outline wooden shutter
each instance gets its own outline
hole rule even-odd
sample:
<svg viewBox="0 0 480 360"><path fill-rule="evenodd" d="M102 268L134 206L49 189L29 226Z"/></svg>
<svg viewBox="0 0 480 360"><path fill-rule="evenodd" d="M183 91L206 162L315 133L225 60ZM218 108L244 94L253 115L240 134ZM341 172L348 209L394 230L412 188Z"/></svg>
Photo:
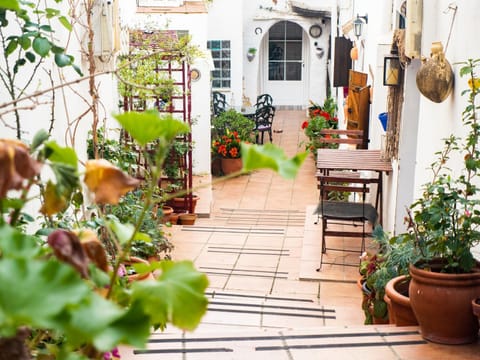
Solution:
<svg viewBox="0 0 480 360"><path fill-rule="evenodd" d="M349 80L349 71L352 67L352 61L350 57L350 51L353 47L353 43L349 40L343 36L341 37L335 37L335 45L333 81L333 86L336 87L348 86Z"/></svg>

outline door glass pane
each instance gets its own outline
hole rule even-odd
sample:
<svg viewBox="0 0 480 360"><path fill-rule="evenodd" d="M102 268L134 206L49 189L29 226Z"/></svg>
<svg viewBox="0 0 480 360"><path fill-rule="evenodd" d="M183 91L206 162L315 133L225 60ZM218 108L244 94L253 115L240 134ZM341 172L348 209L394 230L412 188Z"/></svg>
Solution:
<svg viewBox="0 0 480 360"><path fill-rule="evenodd" d="M269 40L283 40L285 36L285 23L286 22L282 21L278 23L277 23L270 28L269 33Z"/></svg>
<svg viewBox="0 0 480 360"><path fill-rule="evenodd" d="M275 41L271 41L269 44L269 60L284 60L284 42Z"/></svg>
<svg viewBox="0 0 480 360"><path fill-rule="evenodd" d="M296 42L287 42L286 45L286 60L301 60L302 58L302 43Z"/></svg>
<svg viewBox="0 0 480 360"><path fill-rule="evenodd" d="M294 81L298 81L301 80L301 74L302 64L299 62L289 62L287 63L286 64L286 80Z"/></svg>
<svg viewBox="0 0 480 360"><path fill-rule="evenodd" d="M273 81L278 80L284 80L284 63L282 62L270 62L269 65L269 80Z"/></svg>
<svg viewBox="0 0 480 360"><path fill-rule="evenodd" d="M290 22L286 22L286 39L289 40L302 40L302 30L300 26L294 23Z"/></svg>

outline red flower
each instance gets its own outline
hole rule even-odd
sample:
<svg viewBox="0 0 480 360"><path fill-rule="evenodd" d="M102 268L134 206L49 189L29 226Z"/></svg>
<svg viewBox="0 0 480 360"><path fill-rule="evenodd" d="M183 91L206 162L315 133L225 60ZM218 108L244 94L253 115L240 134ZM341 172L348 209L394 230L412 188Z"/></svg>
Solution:
<svg viewBox="0 0 480 360"><path fill-rule="evenodd" d="M309 122L308 121L304 121L301 126L302 129L306 129L304 128L308 127Z"/></svg>
<svg viewBox="0 0 480 360"><path fill-rule="evenodd" d="M212 141L212 152L219 155L224 158L240 158L241 154L240 153L241 141L238 135L238 131L227 131L227 134L222 136L218 139Z"/></svg>
<svg viewBox="0 0 480 360"><path fill-rule="evenodd" d="M238 156L238 149L236 148L231 148L229 151L230 156L233 158L239 157Z"/></svg>
<svg viewBox="0 0 480 360"><path fill-rule="evenodd" d="M321 110L319 112L319 116L321 116L325 118L326 120L330 120L331 117L329 113L325 111Z"/></svg>

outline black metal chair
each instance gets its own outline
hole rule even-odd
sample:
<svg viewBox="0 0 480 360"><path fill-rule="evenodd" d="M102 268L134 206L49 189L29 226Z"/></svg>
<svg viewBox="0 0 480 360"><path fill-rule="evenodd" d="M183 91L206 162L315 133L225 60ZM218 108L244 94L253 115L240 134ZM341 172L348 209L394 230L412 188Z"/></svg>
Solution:
<svg viewBox="0 0 480 360"><path fill-rule="evenodd" d="M320 265L317 271L320 271L323 264L350 266L359 266L359 262L353 263L343 263L339 264L332 262L324 262L324 255L328 250L333 251L351 253L358 253L359 257L365 250L365 239L371 236L371 232L370 227L367 223L371 224L372 229L377 222L378 218L378 211L366 198L371 189L372 185L378 186L379 181L378 177L366 178L354 176L348 172L344 175L337 170L333 176L327 175L319 175L320 201L315 212L321 218L322 230L321 240L322 244ZM328 247L326 237L334 237L359 238L359 248L355 249L335 247ZM335 196L339 193L347 194L358 199L343 201L339 201L329 200ZM336 228L332 229L331 224L335 224Z"/></svg>
<svg viewBox="0 0 480 360"><path fill-rule="evenodd" d="M213 115L216 116L227 110L228 105L226 101L226 95L222 93L217 91L213 91L212 94L212 107Z"/></svg>
<svg viewBox="0 0 480 360"><path fill-rule="evenodd" d="M254 105L257 110L265 106L272 106L273 104L273 100L270 94L262 94L257 96L256 102Z"/></svg>
<svg viewBox="0 0 480 360"><path fill-rule="evenodd" d="M256 143L259 144L264 144L264 134L266 131L269 135L270 142L274 141L273 140L272 133L272 127L275 114L275 107L271 105L265 105L257 110L254 117L255 125L255 130L254 128Z"/></svg>

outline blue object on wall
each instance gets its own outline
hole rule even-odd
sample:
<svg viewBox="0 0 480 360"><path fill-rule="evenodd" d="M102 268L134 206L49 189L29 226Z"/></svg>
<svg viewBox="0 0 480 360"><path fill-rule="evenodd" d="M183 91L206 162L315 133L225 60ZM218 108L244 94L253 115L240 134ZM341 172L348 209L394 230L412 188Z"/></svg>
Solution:
<svg viewBox="0 0 480 360"><path fill-rule="evenodd" d="M385 112L379 114L378 117L381 122L382 126L385 132L387 128L388 114L389 113Z"/></svg>

